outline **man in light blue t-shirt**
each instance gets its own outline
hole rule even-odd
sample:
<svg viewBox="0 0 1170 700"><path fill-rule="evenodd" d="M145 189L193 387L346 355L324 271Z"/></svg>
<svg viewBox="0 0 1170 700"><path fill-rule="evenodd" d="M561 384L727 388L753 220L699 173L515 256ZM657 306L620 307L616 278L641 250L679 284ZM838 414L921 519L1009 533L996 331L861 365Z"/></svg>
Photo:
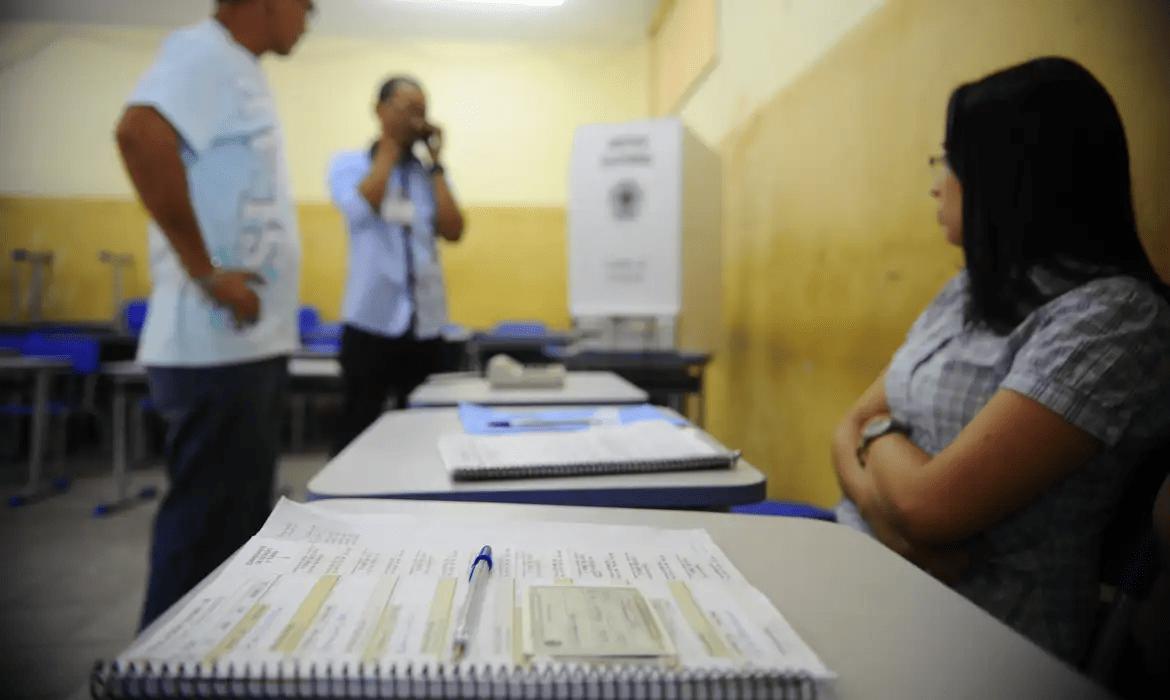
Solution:
<svg viewBox="0 0 1170 700"><path fill-rule="evenodd" d="M172 34L132 94L117 129L117 141L127 171L152 220L149 231L150 263L153 286L137 359L147 367L152 399L168 426L166 453L170 486L155 520L150 577L141 625L147 625L243 544L263 523L270 509L287 377L287 356L299 346L297 319L300 254L297 228L276 108L258 58L268 52L287 56L304 32L313 0L218 0L215 17Z"/></svg>

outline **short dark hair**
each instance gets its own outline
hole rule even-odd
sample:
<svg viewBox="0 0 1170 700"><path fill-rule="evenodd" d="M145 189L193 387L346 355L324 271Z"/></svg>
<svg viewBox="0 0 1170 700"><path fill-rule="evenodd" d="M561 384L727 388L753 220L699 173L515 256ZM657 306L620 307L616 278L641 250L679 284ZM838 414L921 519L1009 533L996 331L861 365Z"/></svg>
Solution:
<svg viewBox="0 0 1170 700"><path fill-rule="evenodd" d="M1126 137L1116 106L1104 86L1086 69L1067 58L1045 57L1014 66L956 88L948 103L945 146L950 167L962 185L962 237L970 288L966 321L1006 334L1033 308L1048 300L1030 277L1035 268L1044 268L1076 283L1123 273L1149 282L1159 293L1167 294L1141 244L1135 223Z"/></svg>
<svg viewBox="0 0 1170 700"><path fill-rule="evenodd" d="M378 91L378 103L384 102L392 98L399 88L403 86L410 86L422 91L422 85L418 80L410 76L404 75L396 75L386 80Z"/></svg>

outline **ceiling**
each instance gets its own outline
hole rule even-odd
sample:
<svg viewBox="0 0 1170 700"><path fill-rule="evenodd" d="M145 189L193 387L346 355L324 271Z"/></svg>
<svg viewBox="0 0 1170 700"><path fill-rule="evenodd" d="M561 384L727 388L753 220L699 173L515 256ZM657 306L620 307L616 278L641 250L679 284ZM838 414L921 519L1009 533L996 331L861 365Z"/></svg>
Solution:
<svg viewBox="0 0 1170 700"><path fill-rule="evenodd" d="M566 0L561 7L550 8L410 0L315 0L319 10L311 25L314 34L371 38L424 38L437 39L575 42L621 44L643 39L660 0ZM36 21L165 27L179 26L208 16L213 0L0 0L0 21Z"/></svg>

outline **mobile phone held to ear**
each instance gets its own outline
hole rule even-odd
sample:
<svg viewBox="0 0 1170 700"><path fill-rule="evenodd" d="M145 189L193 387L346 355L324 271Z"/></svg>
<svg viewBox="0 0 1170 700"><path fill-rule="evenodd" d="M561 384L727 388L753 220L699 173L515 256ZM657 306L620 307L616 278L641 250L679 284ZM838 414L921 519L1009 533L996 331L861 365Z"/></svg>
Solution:
<svg viewBox="0 0 1170 700"><path fill-rule="evenodd" d="M439 129L429 122L424 122L418 132L418 140L422 142L429 147L435 148L441 140L441 133Z"/></svg>

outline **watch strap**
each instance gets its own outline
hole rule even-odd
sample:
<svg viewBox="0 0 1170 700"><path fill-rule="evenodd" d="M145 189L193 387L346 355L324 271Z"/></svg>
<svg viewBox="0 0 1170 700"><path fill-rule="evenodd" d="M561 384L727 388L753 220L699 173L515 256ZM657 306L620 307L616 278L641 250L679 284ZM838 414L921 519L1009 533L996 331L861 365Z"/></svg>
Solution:
<svg viewBox="0 0 1170 700"><path fill-rule="evenodd" d="M871 434L863 434L856 450L856 456L860 465L865 467L865 455L870 445L878 439L892 433L899 433L908 436L910 435L911 429L909 425L891 418L885 428L879 432Z"/></svg>

